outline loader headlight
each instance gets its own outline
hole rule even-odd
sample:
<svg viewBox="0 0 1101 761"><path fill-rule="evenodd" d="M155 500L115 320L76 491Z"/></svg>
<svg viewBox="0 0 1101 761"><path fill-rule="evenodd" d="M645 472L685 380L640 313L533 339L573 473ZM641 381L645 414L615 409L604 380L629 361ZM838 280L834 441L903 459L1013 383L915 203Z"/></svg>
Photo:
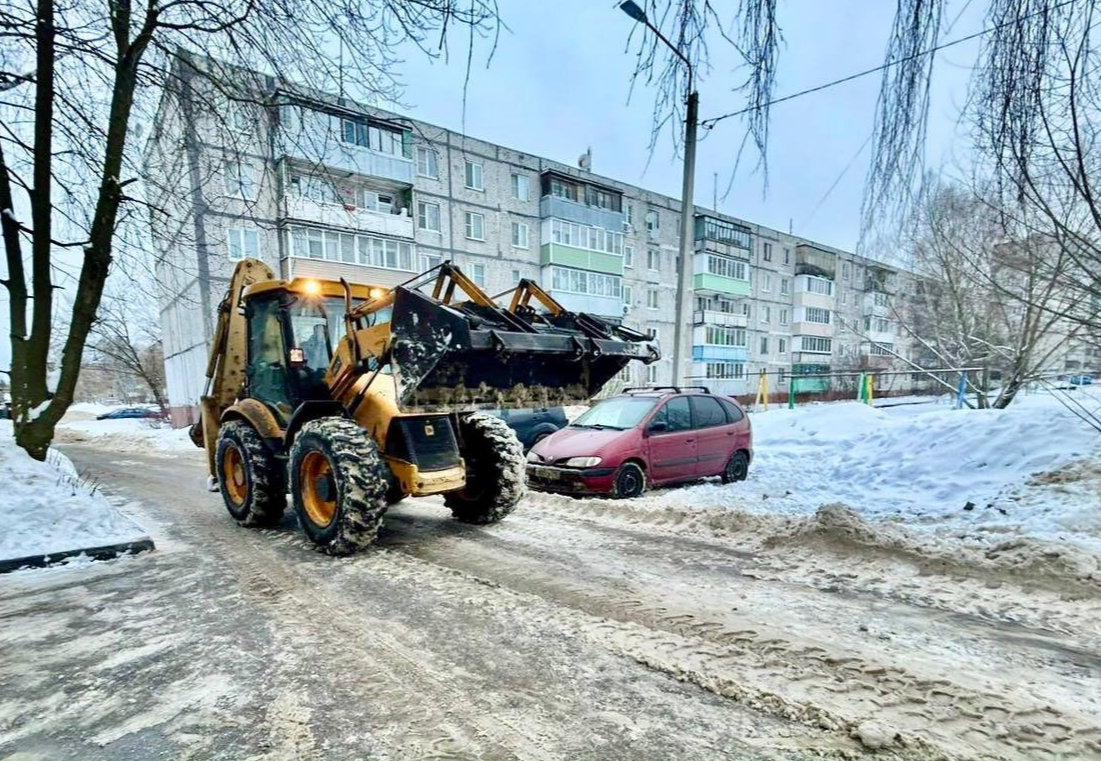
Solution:
<svg viewBox="0 0 1101 761"><path fill-rule="evenodd" d="M527 455L527 461L533 463L537 463L542 462L542 458L537 454L533 451L529 451Z"/></svg>
<svg viewBox="0 0 1101 761"><path fill-rule="evenodd" d="M570 458L563 464L567 467L589 468L600 464L602 458L593 456L587 457L576 457Z"/></svg>

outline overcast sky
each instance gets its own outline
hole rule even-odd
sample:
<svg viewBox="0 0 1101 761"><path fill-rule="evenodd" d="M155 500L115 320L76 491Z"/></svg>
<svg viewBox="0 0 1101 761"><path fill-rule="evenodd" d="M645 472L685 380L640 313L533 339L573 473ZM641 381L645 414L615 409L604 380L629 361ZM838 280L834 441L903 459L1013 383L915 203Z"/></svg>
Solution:
<svg viewBox="0 0 1101 761"><path fill-rule="evenodd" d="M408 115L523 151L572 164L591 146L594 172L679 197L682 169L670 139L663 137L651 159L648 152L653 92L639 84L627 103L634 58L624 47L633 22L609 0L501 0L502 16L509 29L503 32L487 69L488 40L478 42L463 116L464 47L454 38L451 60L429 60L411 48L401 69L406 94L399 109ZM879 79L878 74L774 106L772 117L767 195L754 162L745 160L724 200L744 128L736 118L701 134L695 191L697 202L710 206L717 172L721 211L841 248L855 249L859 236L861 196L870 149L860 150L872 130ZM786 0L778 4L784 39L775 96L782 96L880 65L895 4L884 0ZM966 165L966 129L957 126L976 46L969 42L938 54L927 156L931 168ZM744 105L732 88L741 78L730 50L717 37L712 45L712 69L700 74L701 119L728 112ZM946 16L954 24L944 39L960 38L981 29L984 5L958 0ZM0 316L0 369L9 367L6 294L0 293L4 308ZM734 6L733 0L715 4Z"/></svg>

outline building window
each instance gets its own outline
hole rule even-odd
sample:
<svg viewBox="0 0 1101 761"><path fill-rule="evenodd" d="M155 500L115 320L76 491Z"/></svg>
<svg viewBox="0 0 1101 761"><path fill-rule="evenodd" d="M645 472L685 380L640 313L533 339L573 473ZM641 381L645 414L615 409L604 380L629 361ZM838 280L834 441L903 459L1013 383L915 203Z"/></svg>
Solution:
<svg viewBox="0 0 1101 761"><path fill-rule="evenodd" d="M519 269L512 269L512 282L518 284L521 279L521 274Z"/></svg>
<svg viewBox="0 0 1101 761"><path fill-rule="evenodd" d="M618 276L589 271L553 266L551 270L551 286L553 290L582 294L611 297L622 300L622 279Z"/></svg>
<svg viewBox="0 0 1101 761"><path fill-rule="evenodd" d="M647 261L648 269L655 271L660 271L660 251L655 249L649 249Z"/></svg>
<svg viewBox="0 0 1101 761"><path fill-rule="evenodd" d="M379 193L365 189L359 189L353 191L356 206L363 209L383 213L390 214L395 212L394 203L394 196L388 193Z"/></svg>
<svg viewBox="0 0 1101 761"><path fill-rule="evenodd" d="M761 284L763 292L767 293L771 292L771 276L768 274L763 274L761 278Z"/></svg>
<svg viewBox="0 0 1101 761"><path fill-rule="evenodd" d="M728 278L742 280L747 280L747 273L746 262L728 257L708 254L707 259L707 269L708 273Z"/></svg>
<svg viewBox="0 0 1101 761"><path fill-rule="evenodd" d="M419 264L420 272L426 272L442 264L443 258L442 256L437 254L421 253L419 257Z"/></svg>
<svg viewBox="0 0 1101 761"><path fill-rule="evenodd" d="M781 309L779 313L779 325L787 325L789 313L787 309Z"/></svg>
<svg viewBox="0 0 1101 761"><path fill-rule="evenodd" d="M527 223L519 222L512 222L512 246L518 248L527 249L529 246L529 227Z"/></svg>
<svg viewBox="0 0 1101 761"><path fill-rule="evenodd" d="M651 309L657 309L659 306L659 291L656 289L647 289L647 307Z"/></svg>
<svg viewBox="0 0 1101 761"><path fill-rule="evenodd" d="M254 170L250 164L238 162L226 162L224 169L225 191L227 195L253 200L256 192Z"/></svg>
<svg viewBox="0 0 1101 761"><path fill-rule="evenodd" d="M772 261L772 244L768 242L763 242L763 260L767 262Z"/></svg>
<svg viewBox="0 0 1101 761"><path fill-rule="evenodd" d="M660 215L658 211L659 210L651 209L647 211L645 219L646 227L647 231L650 233L651 237L655 237L660 230Z"/></svg>
<svg viewBox="0 0 1101 761"><path fill-rule="evenodd" d="M473 212L465 212L465 236L469 239L483 241L485 240L484 229L484 214Z"/></svg>
<svg viewBox="0 0 1101 761"><path fill-rule="evenodd" d="M760 338L760 356L767 356L769 348L767 335Z"/></svg>
<svg viewBox="0 0 1101 761"><path fill-rule="evenodd" d="M623 234L596 227L585 226L563 220L553 218L544 221L544 241L549 220L550 242L607 253L622 255L623 251Z"/></svg>
<svg viewBox="0 0 1101 761"><path fill-rule="evenodd" d="M702 217L696 217L696 237L709 239L746 249L751 248L751 233L749 229L739 225L712 217Z"/></svg>
<svg viewBox="0 0 1101 761"><path fill-rule="evenodd" d="M629 226L633 225L634 221L633 208L633 204L629 202L624 204L624 219L625 223Z"/></svg>
<svg viewBox="0 0 1101 761"><path fill-rule="evenodd" d="M486 288L486 270L484 264L471 264L470 269L471 279L475 284L481 288Z"/></svg>
<svg viewBox="0 0 1101 761"><path fill-rule="evenodd" d="M822 295L831 296L833 292L833 284L832 280L807 275L802 277L805 285L806 292L821 294Z"/></svg>
<svg viewBox="0 0 1101 761"><path fill-rule="evenodd" d="M849 262L843 262L842 269L843 277L848 280L851 279L851 266Z"/></svg>
<svg viewBox="0 0 1101 761"><path fill-rule="evenodd" d="M629 245L624 245L623 250L623 266L626 268L633 268L633 261L634 247Z"/></svg>
<svg viewBox="0 0 1101 761"><path fill-rule="evenodd" d="M629 306L633 306L633 288L628 285L622 285L622 291L623 303Z"/></svg>
<svg viewBox="0 0 1101 761"><path fill-rule="evenodd" d="M417 207L418 211L417 215L418 229L437 232L441 231L440 220L440 207L438 203L424 202L418 202Z"/></svg>
<svg viewBox="0 0 1101 761"><path fill-rule="evenodd" d="M777 353L782 355L787 353L787 338L777 338Z"/></svg>
<svg viewBox="0 0 1101 761"><path fill-rule="evenodd" d="M705 326L705 343L710 345L729 346L744 348L747 347L747 334L745 329L728 326L710 325Z"/></svg>
<svg viewBox="0 0 1101 761"><path fill-rule="evenodd" d="M785 247L783 250L783 264L790 264L790 248Z"/></svg>
<svg viewBox="0 0 1101 761"><path fill-rule="evenodd" d="M827 309L815 307L806 307L804 310L804 318L806 322L822 324L830 324L831 320L831 312Z"/></svg>
<svg viewBox="0 0 1101 761"><path fill-rule="evenodd" d="M785 295L789 294L790 290L790 282L788 278L780 278L780 294Z"/></svg>
<svg viewBox="0 0 1101 761"><path fill-rule="evenodd" d="M289 229L289 250L291 256L359 264L381 268L408 271L413 271L413 256L412 245L408 242L368 235L343 233L315 228L293 227Z"/></svg>
<svg viewBox="0 0 1101 761"><path fill-rule="evenodd" d="M483 168L481 164L466 160L465 163L465 187L471 189L480 191L484 191L483 180Z"/></svg>
<svg viewBox="0 0 1101 761"><path fill-rule="evenodd" d="M438 158L438 154L434 149L423 147L416 147L416 157L417 175L434 179L439 179Z"/></svg>
<svg viewBox="0 0 1101 761"><path fill-rule="evenodd" d="M870 353L875 356L892 356L893 344L885 343L872 342L870 349Z"/></svg>
<svg viewBox="0 0 1101 761"><path fill-rule="evenodd" d="M512 194L513 198L522 201L528 201L530 197L529 178L525 175L513 173L511 177Z"/></svg>
<svg viewBox="0 0 1101 761"><path fill-rule="evenodd" d="M228 257L232 261L239 261L246 258L259 258L258 241L258 234L256 230L231 228L227 232Z"/></svg>
<svg viewBox="0 0 1101 761"><path fill-rule="evenodd" d="M376 123L368 122L362 122L351 119L342 119L342 137L344 141L383 153L410 157L406 150L404 131Z"/></svg>
<svg viewBox="0 0 1101 761"><path fill-rule="evenodd" d="M312 200L319 203L342 203L341 193L337 189L332 181L314 176L293 174L290 178L290 190L293 195Z"/></svg>
<svg viewBox="0 0 1101 761"><path fill-rule="evenodd" d="M647 383L652 384L657 383L657 368L656 364L651 364L646 367L646 377Z"/></svg>
<svg viewBox="0 0 1101 761"><path fill-rule="evenodd" d="M830 354L831 350L831 339L813 336L798 336L800 345L798 350L808 353Z"/></svg>
<svg viewBox="0 0 1101 761"><path fill-rule="evenodd" d="M738 362L707 362L705 372L707 379L731 379L738 380L744 378L744 363Z"/></svg>
<svg viewBox="0 0 1101 761"><path fill-rule="evenodd" d="M760 320L761 323L768 324L770 321L770 306L764 304L761 309Z"/></svg>

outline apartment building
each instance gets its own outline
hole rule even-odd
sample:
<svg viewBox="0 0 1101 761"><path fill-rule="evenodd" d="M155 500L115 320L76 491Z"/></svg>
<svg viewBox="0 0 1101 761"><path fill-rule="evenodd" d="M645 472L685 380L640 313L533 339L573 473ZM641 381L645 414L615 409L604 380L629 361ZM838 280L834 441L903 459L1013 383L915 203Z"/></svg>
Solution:
<svg viewBox="0 0 1101 761"><path fill-rule="evenodd" d="M508 290L522 277L534 279L569 309L586 311L654 334L664 358L651 366L629 366L616 381L623 384L670 383L680 216L679 200L578 168L336 97L270 82L247 102L225 102L225 111L195 107L196 84L181 70L181 88L164 96L146 151L150 198L169 215L154 215L167 384L174 423L193 421L219 300L237 259L260 257L284 278L314 276L393 286L447 259L455 262L491 295ZM693 224L691 342L684 349L691 380L728 394L754 393L760 371L770 372L770 390L783 392L793 371L823 371L842 359L855 362L876 352L865 330L870 284L887 284L886 278L867 274L885 268L850 254L698 206ZM879 338L894 334L874 319Z"/></svg>

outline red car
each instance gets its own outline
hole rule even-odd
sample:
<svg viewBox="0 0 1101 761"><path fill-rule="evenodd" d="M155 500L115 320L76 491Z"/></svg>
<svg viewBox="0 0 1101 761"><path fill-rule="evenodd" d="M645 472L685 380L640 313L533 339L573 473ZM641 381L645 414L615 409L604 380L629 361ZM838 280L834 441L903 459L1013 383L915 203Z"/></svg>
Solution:
<svg viewBox="0 0 1101 761"><path fill-rule="evenodd" d="M567 427L556 432L534 446L528 456L527 474L529 485L538 490L570 494L604 494L620 497L636 497L647 488L719 475L724 483L745 479L752 456L752 431L746 412L732 399L708 393L707 389L650 388L633 390L597 403Z"/></svg>

